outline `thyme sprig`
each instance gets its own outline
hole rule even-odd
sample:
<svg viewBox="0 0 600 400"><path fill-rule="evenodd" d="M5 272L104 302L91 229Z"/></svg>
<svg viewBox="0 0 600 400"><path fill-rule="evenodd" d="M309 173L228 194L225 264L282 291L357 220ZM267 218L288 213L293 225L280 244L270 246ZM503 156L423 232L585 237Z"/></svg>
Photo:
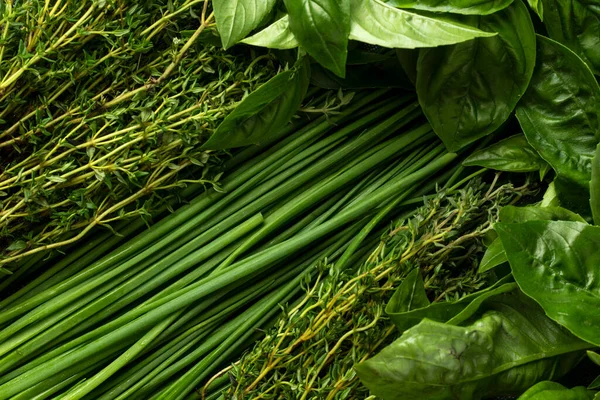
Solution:
<svg viewBox="0 0 600 400"><path fill-rule="evenodd" d="M59 248L80 239L96 226L105 226L119 220L149 215L177 193L173 190L191 183L218 186L220 154L201 150L201 145L224 117L249 93L277 72L278 67L271 56L223 51L211 44L214 37L214 20L209 0L158 0L146 2L129 2L118 0L55 1L27 0L17 2L13 0L5 3L0 24L0 163L0 248L6 249L0 256L0 265L5 265L37 252Z"/></svg>

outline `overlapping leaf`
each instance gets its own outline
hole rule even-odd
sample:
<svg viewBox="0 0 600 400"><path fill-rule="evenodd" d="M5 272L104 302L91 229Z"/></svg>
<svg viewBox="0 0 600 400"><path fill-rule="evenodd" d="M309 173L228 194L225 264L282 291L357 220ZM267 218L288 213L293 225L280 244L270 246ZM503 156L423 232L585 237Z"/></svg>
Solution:
<svg viewBox="0 0 600 400"><path fill-rule="evenodd" d="M510 7L491 15L467 17L462 19L476 28L491 32L499 32L496 37L480 38L455 45L421 50L417 66L417 93L425 114L436 132L450 151L455 151L472 142L494 131L504 123L527 88L532 75L535 63L535 33L528 10L520 0L516 0Z"/></svg>

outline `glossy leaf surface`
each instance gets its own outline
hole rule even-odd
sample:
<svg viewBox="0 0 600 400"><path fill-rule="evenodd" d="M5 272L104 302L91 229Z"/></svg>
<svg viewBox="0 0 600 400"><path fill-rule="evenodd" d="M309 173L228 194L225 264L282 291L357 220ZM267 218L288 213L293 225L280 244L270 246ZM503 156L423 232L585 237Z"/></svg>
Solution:
<svg viewBox="0 0 600 400"><path fill-rule="evenodd" d="M276 0L213 0L212 4L218 29L221 39L224 48L228 48L235 44L247 36L251 31L255 29L274 7Z"/></svg>
<svg viewBox="0 0 600 400"><path fill-rule="evenodd" d="M516 0L511 6L494 14L480 17L476 16L462 18L466 22L476 28L491 32L498 32L497 37L481 38L455 45L421 50L417 66L417 93L424 112L435 131L450 151L455 151L472 142L493 132L504 123L527 88L535 66L535 35L529 12L526 7L520 0Z"/></svg>
<svg viewBox="0 0 600 400"><path fill-rule="evenodd" d="M577 55L562 45L545 37L538 36L537 63L531 83L516 110L516 115L528 141L553 168L561 178L571 181L587 189L591 174L591 165L600 132L600 90L594 76L589 69Z"/></svg>
<svg viewBox="0 0 600 400"><path fill-rule="evenodd" d="M401 337L372 358L355 366L361 382L369 388L372 394L385 400L428 399L444 400L449 399L475 400L490 396L523 391L539 381L561 376L578 362L584 349L591 345L581 341L546 316L540 307L517 290L490 298L485 303L482 313L465 322L465 326L454 326L429 320L425 320L403 333Z"/></svg>
<svg viewBox="0 0 600 400"><path fill-rule="evenodd" d="M289 15L289 26L296 39L309 54L322 65L340 77L344 77L347 54L348 40L350 29L350 0L283 0Z"/></svg>

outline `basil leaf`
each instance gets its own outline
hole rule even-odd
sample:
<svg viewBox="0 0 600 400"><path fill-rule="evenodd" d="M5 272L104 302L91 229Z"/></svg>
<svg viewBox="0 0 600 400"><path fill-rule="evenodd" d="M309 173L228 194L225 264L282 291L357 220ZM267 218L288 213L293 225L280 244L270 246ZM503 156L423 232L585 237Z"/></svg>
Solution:
<svg viewBox="0 0 600 400"><path fill-rule="evenodd" d="M554 182L551 182L545 192L543 196L543 198L540 204L541 208L542 207L560 206L560 201L559 201Z"/></svg>
<svg viewBox="0 0 600 400"><path fill-rule="evenodd" d="M516 115L528 141L536 150L552 167L560 178L573 182L588 191L591 177L591 165L600 133L600 89L593 74L576 54L557 42L538 35L537 62L530 85L516 109Z"/></svg>
<svg viewBox="0 0 600 400"><path fill-rule="evenodd" d="M475 27L492 32L498 32L498 36L487 38L478 38L471 41L450 46L421 50L417 66L417 93L424 112L435 131L450 151L455 151L472 142L496 130L511 114L515 106L529 84L535 63L535 33L528 10L520 0L516 0L510 7L491 15L479 17L462 17L464 21Z"/></svg>
<svg viewBox="0 0 600 400"><path fill-rule="evenodd" d="M498 223L495 227L502 241L515 279L522 291L540 304L548 316L568 329L577 336L596 345L600 345L600 313L589 311L600 309L600 272L598 268L600 261L600 227L591 226L580 222L560 221L530 221L525 223L515 224Z"/></svg>
<svg viewBox="0 0 600 400"><path fill-rule="evenodd" d="M422 278L420 268L414 268L406 277L395 292L386 307L386 314L406 312L428 306L430 303L426 293L423 279Z"/></svg>
<svg viewBox="0 0 600 400"><path fill-rule="evenodd" d="M587 399L592 400L596 392L590 391L583 387L577 387L570 389L567 388L558 383L549 381L543 381L533 386L517 399L520 400L585 400Z"/></svg>
<svg viewBox="0 0 600 400"><path fill-rule="evenodd" d="M237 43L257 27L273 8L277 0L213 0L212 4L218 29L221 39L224 48L228 48Z"/></svg>
<svg viewBox="0 0 600 400"><path fill-rule="evenodd" d="M590 202L593 219L595 225L600 225L600 143L596 148L596 150L592 162L592 166L590 186Z"/></svg>
<svg viewBox="0 0 600 400"><path fill-rule="evenodd" d="M499 215L501 222L510 223L518 223L535 220L549 220L556 221L563 220L567 221L586 222L581 216L567 209L556 206L532 206L518 207L508 205L501 209ZM505 251L500 238L496 238L492 244L488 248L481 261L478 272L482 273L494 268L508 261Z"/></svg>
<svg viewBox="0 0 600 400"><path fill-rule="evenodd" d="M600 355L596 352L589 350L587 352L588 357L592 362L598 366L600 366ZM588 389L596 389L600 388L600 376L598 376L588 386Z"/></svg>
<svg viewBox="0 0 600 400"><path fill-rule="evenodd" d="M306 58L293 68L278 74L245 98L225 119L217 128L215 132L203 146L202 149L225 149L257 144L269 139L269 135L274 135L289 122L299 107L307 91L310 77L310 68Z"/></svg>
<svg viewBox="0 0 600 400"><path fill-rule="evenodd" d="M350 0L283 0L289 14L289 22L290 28L300 45L319 63L339 76L344 78L347 54L348 38L350 30Z"/></svg>
<svg viewBox="0 0 600 400"><path fill-rule="evenodd" d="M454 326L429 320L425 320L403 333L401 337L372 358L354 366L362 383L376 396L385 400L420 399L451 399L476 400L484 397L523 391L540 380L558 377L565 373L581 359L582 351L593 346L578 339L547 317L538 305L519 291L515 291L488 298L477 315L465 322L465 326Z"/></svg>
<svg viewBox="0 0 600 400"><path fill-rule="evenodd" d="M597 376L592 383L588 385L588 389L600 389L600 376ZM599 395L598 392L594 398L595 400L599 398Z"/></svg>
<svg viewBox="0 0 600 400"><path fill-rule="evenodd" d="M279 49L290 49L298 47L298 42L289 28L289 16L285 15L277 21L255 34L241 41L243 43L256 46Z"/></svg>
<svg viewBox="0 0 600 400"><path fill-rule="evenodd" d="M460 14L487 15L501 10L509 6L514 0L388 0L386 3L391 6L402 8L412 8L422 10L437 12L446 12Z"/></svg>
<svg viewBox="0 0 600 400"><path fill-rule="evenodd" d="M594 70L596 74L600 74L600 4L595 0L572 0L568 1L560 0L543 0L544 4L543 14L544 16L544 24L550 37L568 47L576 53Z"/></svg>
<svg viewBox="0 0 600 400"><path fill-rule="evenodd" d="M531 206L520 207L508 205L502 208L499 213L500 222L507 223L519 223L536 220L555 221L587 222L581 216L567 209L556 206L547 207Z"/></svg>
<svg viewBox="0 0 600 400"><path fill-rule="evenodd" d="M492 269L508 261L507 260L505 252L500 239L496 238L492 243L486 250L482 259L479 266L478 273L483 273Z"/></svg>
<svg viewBox="0 0 600 400"><path fill-rule="evenodd" d="M478 150L465 159L463 166L480 166L501 171L514 172L528 172L541 170L547 164L528 143L524 135L519 134L500 141L484 149Z"/></svg>
<svg viewBox="0 0 600 400"><path fill-rule="evenodd" d="M457 43L467 41L477 37L494 37L495 33L487 32L465 24L443 19L438 16L427 16L395 8L387 5L378 0L351 0L351 22L350 39L379 46L391 48L412 48L431 47Z"/></svg>
<svg viewBox="0 0 600 400"><path fill-rule="evenodd" d="M528 0L528 3L531 9L537 14L539 18L543 21L543 0Z"/></svg>
<svg viewBox="0 0 600 400"><path fill-rule="evenodd" d="M598 366L600 366L600 354L597 353L589 350L587 352L588 358Z"/></svg>

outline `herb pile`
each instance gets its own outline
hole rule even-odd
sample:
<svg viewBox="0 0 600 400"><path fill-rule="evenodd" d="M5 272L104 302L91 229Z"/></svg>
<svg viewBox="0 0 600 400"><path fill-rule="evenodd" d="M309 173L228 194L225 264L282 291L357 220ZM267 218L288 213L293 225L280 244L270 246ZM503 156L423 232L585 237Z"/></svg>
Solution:
<svg viewBox="0 0 600 400"><path fill-rule="evenodd" d="M0 399L182 399L197 393L208 398L395 399L570 398L600 398L600 271L600 89L596 75L600 69L600 13L595 2L544 0L341 0L212 0L127 1L15 0L0 3L0 235Z"/></svg>
<svg viewBox="0 0 600 400"><path fill-rule="evenodd" d="M315 265L337 260L353 264L371 242L371 231L380 236L379 224L364 225L375 214L380 218L399 209L393 206L405 201L409 210L415 207L409 197L427 194L461 170L456 154L448 153L425 121L413 97L383 90L357 95L336 114L301 123L256 155L251 147L229 161L238 167L223 180L218 192L211 189L115 249L97 241L70 253L67 257L47 267L34 279L27 275L6 290L14 292L0 301L0 399L60 396L64 399L97 398L147 399L151 393L161 399L183 398L225 362L241 353L256 330L278 314L278 303L292 301L303 283L316 273Z"/></svg>
<svg viewBox="0 0 600 400"><path fill-rule="evenodd" d="M144 2L130 3L115 1L34 1L4 2L2 29L3 43L0 47L0 157L3 161L0 166L0 266L46 250L59 249L82 238L96 226L111 227L115 222L141 216L148 217L166 205L180 187L193 183L216 184L221 156L201 146L227 114L249 93L277 73L278 63L269 55L250 57L250 51L226 52L214 46L205 32L215 22L206 1Z"/></svg>

